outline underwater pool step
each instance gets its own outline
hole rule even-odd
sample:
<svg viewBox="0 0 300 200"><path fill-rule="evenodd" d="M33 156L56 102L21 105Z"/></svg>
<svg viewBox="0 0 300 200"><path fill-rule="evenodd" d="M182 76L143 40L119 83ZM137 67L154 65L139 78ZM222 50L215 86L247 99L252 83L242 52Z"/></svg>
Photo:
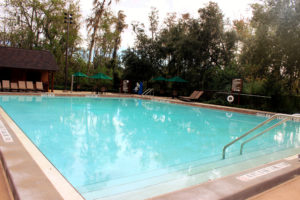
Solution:
<svg viewBox="0 0 300 200"><path fill-rule="evenodd" d="M81 192L88 192L93 190L97 190L97 188L106 187L111 187L122 184L130 182L144 181L143 180L155 177L160 177L164 175L174 173L191 168L197 167L200 165L204 165L220 160L220 155L216 155L215 157L209 158L206 157L186 163L182 164L176 164L165 168L150 170L144 173L141 173L130 176L122 177L115 178L109 181L103 181L79 187Z"/></svg>
<svg viewBox="0 0 300 200"><path fill-rule="evenodd" d="M199 184L208 180L212 180L229 174L234 172L236 167L242 170L246 169L250 167L254 167L257 165L255 161L259 160L260 165L274 160L279 159L278 152L269 155L267 160L264 155L253 154L250 159L248 156L247 159L238 156L230 159L225 160L221 160L201 166L196 167L192 169L187 169L167 174L160 176L154 177L144 180L135 181L109 187L105 186L106 188L101 189L82 192L86 199L118 199L123 195L128 196L126 195L132 194L132 196L128 199L132 199L136 193L145 194L147 198L155 196L159 194L154 191L158 190L160 194L162 189L165 193L184 188L194 185ZM291 154L291 150L286 150L279 153L283 156L288 156ZM298 151L293 149L294 153ZM148 190L153 192L149 193ZM126 199L125 197L120 199Z"/></svg>
<svg viewBox="0 0 300 200"><path fill-rule="evenodd" d="M109 181L103 181L79 187L79 190L84 193L89 192L96 190L99 190L99 188L109 187L113 187L119 185L126 184L132 182L137 182L158 177L161 179L166 175L173 174L178 175L178 173L183 173L189 175L191 175L202 172L209 169L224 165L232 164L233 162L237 162L243 160L251 159L251 155L258 156L259 152L252 151L252 153L247 153L242 157L239 156L238 152L233 152L235 153L229 154L233 158L224 160L220 159L222 155L216 155L212 158L202 158L202 159L178 165L174 165L166 168L161 169L157 169L134 175L131 176L115 178Z"/></svg>

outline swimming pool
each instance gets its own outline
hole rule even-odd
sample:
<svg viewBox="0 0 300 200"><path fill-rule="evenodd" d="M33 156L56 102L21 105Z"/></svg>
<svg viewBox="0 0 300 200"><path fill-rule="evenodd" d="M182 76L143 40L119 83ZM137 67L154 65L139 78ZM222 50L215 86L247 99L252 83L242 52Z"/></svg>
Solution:
<svg viewBox="0 0 300 200"><path fill-rule="evenodd" d="M36 97L30 96L1 96L0 104L30 139L51 162L83 195L87 199L109 198L118 195L144 189L144 192L154 185L164 185L164 189L160 187L162 193L199 183L203 181L222 176L217 169L221 166L227 165L263 155L269 153L290 150L282 156L286 156L299 149L300 139L300 128L297 122L289 121L246 145L243 156L239 156L239 148L240 142L227 149L227 160L221 160L223 146L240 135L266 119L265 117L207 109L147 100L125 98L119 99L113 98ZM208 176L201 179L196 175L209 170ZM143 195L147 198L155 193Z"/></svg>

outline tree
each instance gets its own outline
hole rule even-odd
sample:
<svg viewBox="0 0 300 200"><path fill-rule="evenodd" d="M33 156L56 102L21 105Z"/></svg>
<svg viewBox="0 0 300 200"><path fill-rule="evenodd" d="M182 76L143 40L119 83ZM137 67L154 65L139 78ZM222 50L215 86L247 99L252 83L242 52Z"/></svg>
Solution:
<svg viewBox="0 0 300 200"><path fill-rule="evenodd" d="M125 30L123 29L127 28L127 24L125 23L125 19L126 15L124 14L122 10L121 9L118 13L118 15L116 21L115 20L116 26L114 34L114 45L112 59L112 64L113 74L116 65L117 57L117 53L119 48L121 44L121 33Z"/></svg>
<svg viewBox="0 0 300 200"><path fill-rule="evenodd" d="M64 6L67 4L67 0L60 0L56 1L50 0L41 1L33 0L5 0L5 4L4 11L6 16L3 20L2 26L5 27L5 31L1 32L0 37L1 43L6 46L16 47L28 49L42 49L51 51L55 57L60 69L56 77L56 83L62 82L63 78L64 58L64 54L66 47L66 30L64 22L64 12L68 9L73 15L73 23L70 27L69 47L69 58L71 59L74 53L80 50L79 45L81 39L79 36L79 30L80 26L79 21L80 17L79 6L78 2L70 3L68 8Z"/></svg>
<svg viewBox="0 0 300 200"><path fill-rule="evenodd" d="M150 25L149 29L151 33L151 37L152 41L154 40L158 29L159 18L158 15L158 10L156 8L152 7L151 10L151 11L148 17L149 19Z"/></svg>
<svg viewBox="0 0 300 200"><path fill-rule="evenodd" d="M253 80L262 80L265 84L265 92L270 95L279 94L299 94L299 82L300 70L299 63L300 55L298 50L300 46L299 38L300 34L300 22L299 1L295 0L265 0L263 4L253 4L253 17L250 24L253 30L253 34L249 37L243 39L243 46L240 58L240 63L245 69Z"/></svg>
<svg viewBox="0 0 300 200"><path fill-rule="evenodd" d="M133 49L128 49L123 52L122 59L125 66L126 66L124 71L123 78L126 79L138 81L141 80L149 80L151 77L153 73L153 69L150 60L144 57L140 57L140 55L138 51Z"/></svg>
<svg viewBox="0 0 300 200"><path fill-rule="evenodd" d="M225 30L223 18L221 11L216 3L209 3L206 7L199 9L199 18L192 18L187 12L178 19L175 14L169 14L165 20L162 29L158 29L158 21L157 10L153 8L149 15L150 32L150 36L147 35L143 24L137 22L133 24L133 29L136 34L136 39L134 49L128 49L125 53L124 62L126 74L134 73L134 69L139 70L138 67L142 68L147 74L144 78L148 77L148 81L153 75L162 75L167 77L178 76L188 79L193 88L198 88L211 87L211 85L205 85L205 81L215 78L215 72L224 71L226 67L231 67L234 62L234 58L236 50L236 34L234 30ZM131 63L139 63L139 67L138 65ZM237 68L231 68L234 70Z"/></svg>
<svg viewBox="0 0 300 200"><path fill-rule="evenodd" d="M91 31L91 39L89 47L88 67L90 70L90 64L92 52L94 47L96 34L99 28L104 11L111 5L112 1L113 0L105 0L101 1L97 0L94 0L93 5L94 5L93 12L93 16L88 18L87 21L88 22L87 27L90 33ZM117 2L120 0L114 0Z"/></svg>

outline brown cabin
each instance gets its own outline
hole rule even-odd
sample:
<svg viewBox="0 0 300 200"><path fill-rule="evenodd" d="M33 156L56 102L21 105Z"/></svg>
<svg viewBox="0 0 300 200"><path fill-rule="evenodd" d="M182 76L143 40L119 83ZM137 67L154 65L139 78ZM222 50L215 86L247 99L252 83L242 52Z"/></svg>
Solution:
<svg viewBox="0 0 300 200"><path fill-rule="evenodd" d="M10 82L27 81L31 81L35 82L39 81L43 82L44 88L48 91L50 87L53 93L53 84L54 72L58 70L58 66L53 55L49 51L41 50L30 50L17 48L7 47L0 47L0 80L10 80Z"/></svg>

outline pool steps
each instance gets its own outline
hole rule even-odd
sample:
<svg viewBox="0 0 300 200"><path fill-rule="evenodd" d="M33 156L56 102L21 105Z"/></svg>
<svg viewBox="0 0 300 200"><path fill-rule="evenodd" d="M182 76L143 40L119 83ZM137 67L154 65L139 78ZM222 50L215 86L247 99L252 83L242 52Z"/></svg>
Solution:
<svg viewBox="0 0 300 200"><path fill-rule="evenodd" d="M114 180L108 181L110 182L103 181L93 184L82 187L77 187L81 188L81 192L86 192L96 190L102 187L110 187L118 184L124 182L126 183L131 181L135 181L144 180L149 178L162 176L169 173L174 173L178 176L178 173L176 173L181 171L187 174L186 169L189 168L189 174L195 174L200 172L199 168L202 169L204 168L202 166L210 165L208 164L213 163L211 168L216 167L215 162L221 159L221 155L216 154L212 157L203 157L199 160L197 160L183 164L170 166L161 170L150 170L147 172L142 174L138 174L134 176L122 177L110 177ZM288 144L282 143L284 144L275 143L278 147L274 149L274 143L267 146L263 141L265 140L261 140L261 142L256 145L247 146L246 150L247 154L241 158L239 155L238 148L233 152L227 155L231 157L237 157L237 159L243 160L250 159L252 154L255 156L260 156L259 153L261 149L265 150L269 148L269 152L281 150L295 145L294 143ZM228 160L230 161L220 163L221 166L227 163L233 163L232 159ZM247 152L253 152L258 150L258 153L250 154Z"/></svg>
<svg viewBox="0 0 300 200"><path fill-rule="evenodd" d="M104 182L93 185L91 185L84 189L79 189L86 199L114 199L114 197L119 198L123 195L132 193L130 199L134 198L134 193L144 194L146 191L146 199L155 195L155 191L157 188L160 194L162 189L165 193L184 188L210 180L215 179L228 174L233 173L233 166L237 166L243 170L248 168L257 166L257 163L254 163L253 160L259 160L260 164L265 164L266 162L275 160L281 158L281 156L290 156L291 152L296 153L299 151L292 149L281 151L280 157L277 152L272 153L266 160L265 154L258 155L257 152L249 153L247 158L245 161L245 156L237 156L224 160L220 159L214 162L192 167L188 169L183 169L162 175L156 174L149 178L149 174L145 176L141 175L140 177L127 177L108 182L107 184ZM99 189L102 185L106 189ZM147 190L154 190L150 194ZM123 182L125 181L125 184L119 184ZM186 173L189 175L182 175Z"/></svg>
<svg viewBox="0 0 300 200"><path fill-rule="evenodd" d="M212 158L207 158L209 157L204 158L194 161L183 164L175 165L158 170L151 170L145 173L141 173L139 174L126 177L119 177L107 182L106 181L102 181L94 184L88 185L81 187L81 191L83 192L87 192L93 190L98 190L96 189L103 186L108 187L110 187L125 182L144 180L150 178L156 177L160 177L164 175L173 173L177 174L182 171L182 172L187 173L186 171L188 171L189 176L190 175L198 173L199 171L201 172L207 169L207 168L216 167L216 163L220 162L222 165L227 164L233 163L233 159L227 160L229 161L224 162L221 161L221 157L220 155L216 155ZM242 158L239 156L237 151L229 155L236 155L233 157L238 160L243 159L241 160L248 159L249 159L251 154L247 155ZM254 148L249 150L257 150L257 147L252 147Z"/></svg>

